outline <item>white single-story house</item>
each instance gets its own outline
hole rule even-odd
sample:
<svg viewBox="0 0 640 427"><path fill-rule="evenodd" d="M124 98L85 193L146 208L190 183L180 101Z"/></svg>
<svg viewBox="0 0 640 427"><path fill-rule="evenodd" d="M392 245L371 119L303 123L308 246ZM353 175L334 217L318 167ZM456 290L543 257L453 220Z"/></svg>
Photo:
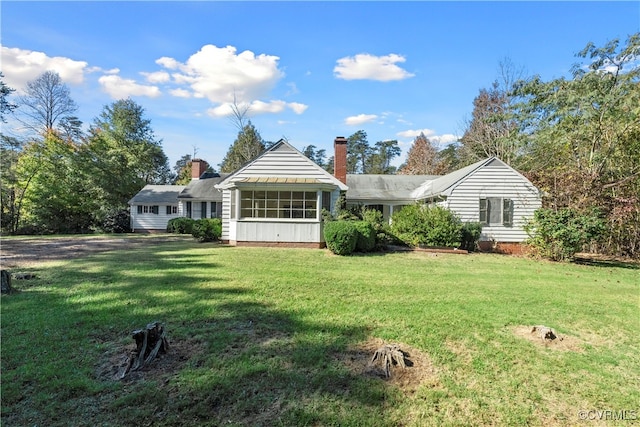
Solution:
<svg viewBox="0 0 640 427"><path fill-rule="evenodd" d="M495 243L520 243L528 238L523 226L528 219L532 218L535 210L541 207L541 199L539 191L531 182L515 170L493 156L443 176L433 176L419 175L413 176L391 175L347 175L347 184L349 188L346 195L347 204L373 206L382 211L385 218L389 218L394 212L409 204L419 201L440 205L456 213L463 222L480 222L483 227L480 241Z"/></svg>
<svg viewBox="0 0 640 427"><path fill-rule="evenodd" d="M213 186L229 174L207 172L208 164L202 159L192 159L192 178L188 185L147 185L129 201L131 216L131 228L133 232L165 232L169 220L178 217L187 217L196 219L205 218L216 218L221 216L222 208L222 193Z"/></svg>
<svg viewBox="0 0 640 427"><path fill-rule="evenodd" d="M166 187L164 194L157 188L155 194L162 195L164 201L173 190L179 215L195 218L206 217L221 217L223 226L222 240L234 245L274 245L324 247L322 209L335 213L339 195L345 194L347 205L361 205L379 209L387 219L404 206L421 201L437 204L450 209L466 222L479 222L483 224L482 240L484 248L511 251L510 246L528 238L522 226L541 205L541 193L528 179L497 158L488 158L443 176L423 175L363 175L346 173L347 140L341 136L334 140L334 176L328 173L284 140L279 141L257 157L233 173L224 176L216 174L210 177L200 174L205 169L194 169L192 182L184 188L172 190L173 186L147 186L130 201L134 231L143 231L146 224L161 225L160 222L141 221L138 208L140 199L153 206L147 187Z"/></svg>
<svg viewBox="0 0 640 427"><path fill-rule="evenodd" d="M128 202L130 207L130 225L133 232L153 232L166 231L168 221L179 216L183 216L179 208L178 195L186 187L179 185L147 185Z"/></svg>

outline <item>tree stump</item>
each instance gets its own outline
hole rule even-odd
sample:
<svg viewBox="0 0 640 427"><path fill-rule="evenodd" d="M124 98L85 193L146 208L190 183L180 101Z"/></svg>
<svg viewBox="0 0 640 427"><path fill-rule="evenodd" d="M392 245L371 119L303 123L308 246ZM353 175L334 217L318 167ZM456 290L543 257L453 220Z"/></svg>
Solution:
<svg viewBox="0 0 640 427"><path fill-rule="evenodd" d="M142 369L157 357L157 353L164 354L168 351L169 345L163 325L159 322L148 323L145 329L132 331L132 337L136 342L136 350L132 351L127 361L125 369L120 377L123 378L130 372Z"/></svg>
<svg viewBox="0 0 640 427"><path fill-rule="evenodd" d="M11 274L8 270L2 269L1 271L0 269L1 283L1 287L0 292L3 294L10 294L12 291L11 278L12 278Z"/></svg>
<svg viewBox="0 0 640 427"><path fill-rule="evenodd" d="M533 326L531 333L533 333L537 332L538 335L540 339L545 340L555 340L557 337L553 330L550 328L543 325L536 325L538 326Z"/></svg>
<svg viewBox="0 0 640 427"><path fill-rule="evenodd" d="M369 363L373 365L377 363L382 366L386 378L390 378L391 374L391 366L397 365L403 368L406 368L405 357L409 355L402 351L398 345L394 344L387 344L377 349Z"/></svg>

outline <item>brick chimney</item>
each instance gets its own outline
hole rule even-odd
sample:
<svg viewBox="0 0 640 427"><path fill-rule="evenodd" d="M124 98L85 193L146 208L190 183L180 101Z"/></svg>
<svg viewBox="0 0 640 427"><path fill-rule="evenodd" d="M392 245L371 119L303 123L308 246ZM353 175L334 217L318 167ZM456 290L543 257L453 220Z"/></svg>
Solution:
<svg viewBox="0 0 640 427"><path fill-rule="evenodd" d="M192 171L192 180L196 180L199 179L202 174L208 169L208 165L207 162L201 159L192 159L191 163Z"/></svg>
<svg viewBox="0 0 640 427"><path fill-rule="evenodd" d="M336 137L334 141L334 175L337 179L346 184L347 166L347 139L343 137Z"/></svg>

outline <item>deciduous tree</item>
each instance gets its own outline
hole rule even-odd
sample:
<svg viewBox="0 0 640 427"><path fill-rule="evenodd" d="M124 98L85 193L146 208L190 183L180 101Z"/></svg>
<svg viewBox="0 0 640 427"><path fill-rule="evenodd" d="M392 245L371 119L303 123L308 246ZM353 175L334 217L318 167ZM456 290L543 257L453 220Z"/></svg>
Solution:
<svg viewBox="0 0 640 427"><path fill-rule="evenodd" d="M102 190L104 209L117 209L126 208L128 200L146 184L167 184L173 180L167 158L161 146L161 140L157 139L152 129L150 120L144 117L144 109L131 99L124 99L105 106L100 116L95 119L90 131L88 147L93 163L93 174L95 185Z"/></svg>
<svg viewBox="0 0 640 427"><path fill-rule="evenodd" d="M407 159L405 163L399 171L400 174L409 175L438 175L444 172L445 166L438 156L438 151L436 146L422 133L416 137L407 155Z"/></svg>
<svg viewBox="0 0 640 427"><path fill-rule="evenodd" d="M17 117L20 122L24 124L27 128L42 137L51 132L58 131L58 126L63 118L70 116L77 111L77 105L70 95L70 91L67 85L64 84L58 73L51 71L46 71L36 79L27 83L24 95L18 96L18 102L20 106L20 113Z"/></svg>
<svg viewBox="0 0 640 427"><path fill-rule="evenodd" d="M590 43L576 55L587 62L574 65L571 79L560 78L545 82L539 76L518 85L516 94L524 99L517 107L519 121L528 138L529 148L530 175L536 184L549 195L546 204L555 209L567 207L583 211L597 207L607 216L608 232L605 246L609 252L640 256L640 66L637 61L640 56L640 32L628 37L626 45L621 45L617 38L600 47Z"/></svg>

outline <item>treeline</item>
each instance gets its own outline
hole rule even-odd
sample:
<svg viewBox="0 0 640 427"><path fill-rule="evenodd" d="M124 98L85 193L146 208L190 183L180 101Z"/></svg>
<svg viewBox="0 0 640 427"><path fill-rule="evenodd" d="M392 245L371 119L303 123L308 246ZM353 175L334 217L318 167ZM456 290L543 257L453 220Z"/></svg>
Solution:
<svg viewBox="0 0 640 427"><path fill-rule="evenodd" d="M13 119L20 123L20 132L28 132L26 137L11 136L3 132L1 136L1 225L3 233L17 234L72 233L99 231L117 232L128 230L127 201L146 184L169 184L175 177L168 165L168 160L144 113L143 108L130 99L123 99L106 106L84 134L81 121L73 115L78 108L57 73L46 72L37 79L27 84L25 94L17 97L17 103L10 103L7 96L14 91L2 82L2 122L6 123L7 115L19 111Z"/></svg>

